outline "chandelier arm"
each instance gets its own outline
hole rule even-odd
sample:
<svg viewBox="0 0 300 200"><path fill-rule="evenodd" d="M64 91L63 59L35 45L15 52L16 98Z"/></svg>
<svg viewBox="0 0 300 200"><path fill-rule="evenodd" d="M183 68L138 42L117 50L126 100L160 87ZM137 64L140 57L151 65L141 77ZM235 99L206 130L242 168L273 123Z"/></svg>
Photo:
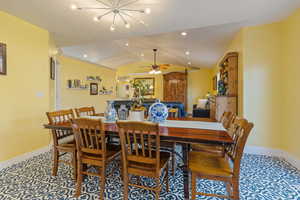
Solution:
<svg viewBox="0 0 300 200"><path fill-rule="evenodd" d="M123 8L127 6L135 3L139 1L140 0L135 0L131 1L122 5L121 5L117 8L120 8L118 9Z"/></svg>
<svg viewBox="0 0 300 200"><path fill-rule="evenodd" d="M113 21L113 25L115 25L116 15L118 14L114 13Z"/></svg>
<svg viewBox="0 0 300 200"><path fill-rule="evenodd" d="M96 11L98 9L111 10L111 8L107 8L97 7L80 7L76 9L81 10L91 10L95 9Z"/></svg>
<svg viewBox="0 0 300 200"><path fill-rule="evenodd" d="M99 20L103 17L113 12L112 10L109 11L97 17Z"/></svg>
<svg viewBox="0 0 300 200"><path fill-rule="evenodd" d="M126 26L127 22L128 23L124 17L124 16L119 13L118 14Z"/></svg>
<svg viewBox="0 0 300 200"><path fill-rule="evenodd" d="M108 7L112 7L113 5L112 4L110 5L106 3L101 0L95 0L98 2Z"/></svg>
<svg viewBox="0 0 300 200"><path fill-rule="evenodd" d="M129 17L135 21L138 22L140 22L138 19L127 13L120 10L121 13Z"/></svg>
<svg viewBox="0 0 300 200"><path fill-rule="evenodd" d="M144 10L132 9L121 8L121 9L118 10L133 12L137 12L144 13Z"/></svg>

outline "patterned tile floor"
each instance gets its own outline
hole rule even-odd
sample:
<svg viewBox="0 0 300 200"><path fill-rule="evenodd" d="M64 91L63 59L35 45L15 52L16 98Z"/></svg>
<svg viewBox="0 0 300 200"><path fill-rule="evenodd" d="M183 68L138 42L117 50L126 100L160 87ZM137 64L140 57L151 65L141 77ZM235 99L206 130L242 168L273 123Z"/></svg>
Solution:
<svg viewBox="0 0 300 200"><path fill-rule="evenodd" d="M49 152L35 157L0 171L0 200L13 200L17 199L28 200L60 200L73 199L75 185L72 179L72 170L67 166L61 165L57 177L51 176L51 153ZM241 189L241 199L246 200L300 200L300 172L287 163L277 158L264 156L245 154L242 161L240 191ZM160 199L165 200L179 200L183 199L183 178L181 170L177 170L175 177L169 176L171 190L168 194L164 189L161 193ZM122 183L119 172L117 171L108 177L106 183L105 199L109 199L118 200L122 199ZM87 200L98 199L99 189L98 184L99 182L97 177L88 177L83 184L82 195L77 199ZM198 188L205 192L216 192L220 194L225 193L225 188L222 183L202 180L198 180ZM154 199L154 195L150 192L145 190L134 188L130 188L130 199L139 200L149 200ZM198 199L214 200L218 198L200 196ZM148 184L153 184L151 180L144 178L142 182ZM111 166L119 164L115 161Z"/></svg>

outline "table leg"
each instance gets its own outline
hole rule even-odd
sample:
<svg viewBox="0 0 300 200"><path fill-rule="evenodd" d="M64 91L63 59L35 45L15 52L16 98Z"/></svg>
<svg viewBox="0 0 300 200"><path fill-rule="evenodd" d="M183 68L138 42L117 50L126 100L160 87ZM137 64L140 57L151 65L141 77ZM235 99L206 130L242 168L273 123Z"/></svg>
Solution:
<svg viewBox="0 0 300 200"><path fill-rule="evenodd" d="M183 174L184 190L184 199L187 200L189 199L189 180L188 163L188 154L190 149L190 145L186 143L183 143L182 146L183 159L184 163L183 168Z"/></svg>

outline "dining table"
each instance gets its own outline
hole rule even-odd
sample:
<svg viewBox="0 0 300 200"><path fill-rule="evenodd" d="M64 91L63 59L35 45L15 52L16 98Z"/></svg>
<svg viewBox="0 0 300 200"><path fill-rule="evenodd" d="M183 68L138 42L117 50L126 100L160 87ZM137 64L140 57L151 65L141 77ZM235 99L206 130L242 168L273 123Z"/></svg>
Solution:
<svg viewBox="0 0 300 200"><path fill-rule="evenodd" d="M189 179L188 160L188 156L190 149L191 144L203 143L216 144L232 144L233 140L221 123L215 121L208 118L195 118L185 117L183 118L169 118L165 122L159 123L159 133L161 141L171 141L177 144L182 146L182 152L183 164L182 168L183 172L184 194L184 199L189 199ZM44 124L44 128L48 129L65 130L72 131L71 122L63 122L65 123L51 124ZM107 135L112 136L118 136L118 128L115 122L105 122L105 131ZM87 118L97 119L104 118L97 116L91 116Z"/></svg>

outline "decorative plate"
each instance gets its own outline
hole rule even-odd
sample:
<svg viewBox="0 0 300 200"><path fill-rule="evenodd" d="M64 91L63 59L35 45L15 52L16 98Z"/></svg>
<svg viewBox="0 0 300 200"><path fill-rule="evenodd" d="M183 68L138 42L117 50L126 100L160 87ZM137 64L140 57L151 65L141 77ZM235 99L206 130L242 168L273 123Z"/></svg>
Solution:
<svg viewBox="0 0 300 200"><path fill-rule="evenodd" d="M160 123L158 122L162 122L166 120L168 116L168 109L166 105L162 103L158 102L153 104L152 104L149 109L149 120L153 122Z"/></svg>

